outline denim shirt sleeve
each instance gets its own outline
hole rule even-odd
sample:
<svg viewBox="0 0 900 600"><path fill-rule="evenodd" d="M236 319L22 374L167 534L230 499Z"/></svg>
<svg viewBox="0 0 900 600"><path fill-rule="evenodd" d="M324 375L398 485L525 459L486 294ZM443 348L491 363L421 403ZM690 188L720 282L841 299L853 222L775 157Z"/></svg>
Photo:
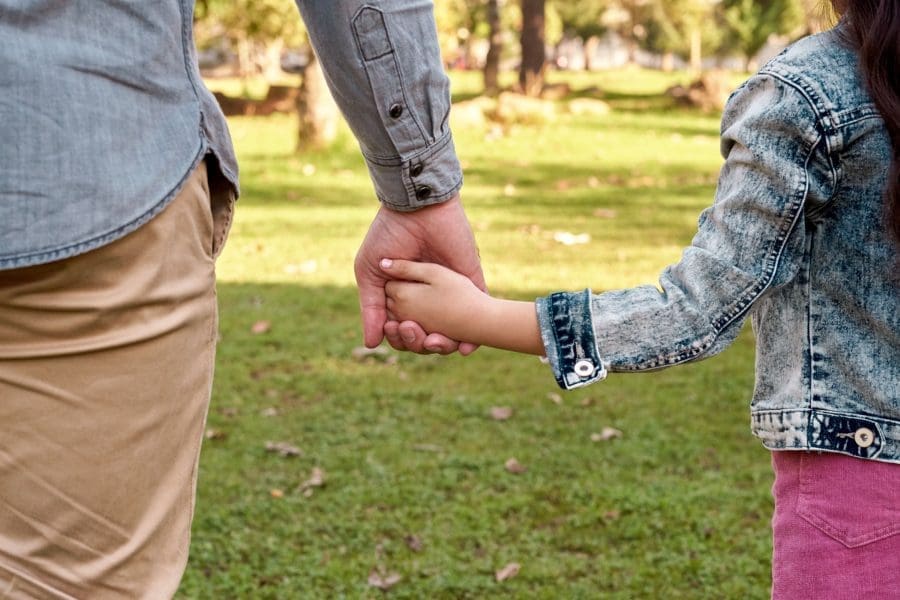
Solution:
<svg viewBox="0 0 900 600"><path fill-rule="evenodd" d="M678 264L665 268L656 287L651 285L593 295L589 291L538 298L537 311L547 355L559 385L567 389L583 386L603 378L607 372L634 372L658 369L711 356L723 350L736 338L752 304L763 295L789 283L801 270L804 253L804 207L812 197L827 198L832 192L811 180L812 163L828 157L816 110L799 87L772 74L753 77L731 96L723 116L721 150L726 161L722 170L714 204L700 215L699 230Z"/></svg>
<svg viewBox="0 0 900 600"><path fill-rule="evenodd" d="M462 176L448 122L450 106L449 81L443 70L433 13L433 3L429 0L296 0L333 95L359 142L380 201L391 209L409 211L444 201L454 196L462 185Z"/></svg>

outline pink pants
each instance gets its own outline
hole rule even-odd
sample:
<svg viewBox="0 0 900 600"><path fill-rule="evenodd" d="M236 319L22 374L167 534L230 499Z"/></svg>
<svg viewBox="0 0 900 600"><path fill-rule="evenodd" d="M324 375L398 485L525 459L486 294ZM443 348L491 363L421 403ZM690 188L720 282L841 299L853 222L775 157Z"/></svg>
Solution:
<svg viewBox="0 0 900 600"><path fill-rule="evenodd" d="M783 451L773 453L775 511L773 519L774 544L772 596L774 600L821 599L837 600L867 598L900 599L900 465L859 459L837 454Z"/></svg>

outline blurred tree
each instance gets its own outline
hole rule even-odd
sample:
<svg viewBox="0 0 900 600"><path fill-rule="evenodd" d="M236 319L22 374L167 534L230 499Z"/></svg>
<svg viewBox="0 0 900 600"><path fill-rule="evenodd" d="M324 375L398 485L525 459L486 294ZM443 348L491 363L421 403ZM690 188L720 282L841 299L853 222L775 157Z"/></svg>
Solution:
<svg viewBox="0 0 900 600"><path fill-rule="evenodd" d="M314 53L310 48L308 61L302 72L302 80L296 102L299 121L298 126L297 151L302 153L326 148L336 139L340 117L339 111L331 95L318 60Z"/></svg>
<svg viewBox="0 0 900 600"><path fill-rule="evenodd" d="M503 46L503 34L499 0L487 0L486 15L489 32L489 46L484 67L484 81L485 93L490 96L496 96L500 90L499 78L500 62Z"/></svg>
<svg viewBox="0 0 900 600"><path fill-rule="evenodd" d="M546 11L545 0L521 0L522 25L521 32L521 61L519 73L519 84L523 93L530 96L539 96L542 91L546 64L545 29L546 19Z"/></svg>
<svg viewBox="0 0 900 600"><path fill-rule="evenodd" d="M567 35L580 38L583 42L585 70L591 70L593 54L596 49L599 38L607 29L603 22L603 17L610 6L611 0L556 0L552 6L559 18L563 32Z"/></svg>
<svg viewBox="0 0 900 600"><path fill-rule="evenodd" d="M457 64L461 66L470 67L476 63L474 55L474 43L477 39L487 37L487 0L443 0L435 3L435 19L437 23L439 36L444 54L451 64Z"/></svg>
<svg viewBox="0 0 900 600"><path fill-rule="evenodd" d="M699 73L702 69L703 47L718 49L721 44L721 30L715 26L716 10L720 0L654 0L646 26L645 46L652 51L675 54L687 58L692 72Z"/></svg>
<svg viewBox="0 0 900 600"><path fill-rule="evenodd" d="M304 30L295 2L291 0L202 0L197 5L195 20L199 44L217 36L224 39L237 55L240 74L243 78L260 72L269 82L275 81L281 77L281 56L286 46L298 46L304 41Z"/></svg>
<svg viewBox="0 0 900 600"><path fill-rule="evenodd" d="M628 49L628 64L635 64L637 59L637 50L646 39L647 31L647 24L654 14L653 10L656 2L663 2L666 0L614 0L603 16L604 22L624 39Z"/></svg>
<svg viewBox="0 0 900 600"><path fill-rule="evenodd" d="M724 0L721 13L729 35L725 36L725 49L739 51L745 60L745 70L753 70L752 61L773 34L782 35L801 34L807 22L802 0Z"/></svg>
<svg viewBox="0 0 900 600"><path fill-rule="evenodd" d="M217 37L225 40L237 52L239 73L243 79L260 73L271 84L282 78L281 57L286 47L305 48L307 60L301 71L302 80L296 95L296 105L299 119L297 148L300 152L327 147L336 138L339 113L333 101L293 0L200 0L195 13L195 26L199 44ZM270 87L269 97L263 104L271 98L274 88Z"/></svg>

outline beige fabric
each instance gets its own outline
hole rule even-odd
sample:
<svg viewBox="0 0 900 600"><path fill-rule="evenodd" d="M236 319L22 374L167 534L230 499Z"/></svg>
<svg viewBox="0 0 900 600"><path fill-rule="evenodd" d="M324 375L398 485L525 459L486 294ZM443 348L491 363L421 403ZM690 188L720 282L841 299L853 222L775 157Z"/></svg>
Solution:
<svg viewBox="0 0 900 600"><path fill-rule="evenodd" d="M211 388L217 319L213 260L225 237L231 205L214 224L205 164L190 176L185 188L163 213L133 234L97 250L59 262L0 273L0 599L65 598L167 598L173 596L186 564L199 452Z"/></svg>

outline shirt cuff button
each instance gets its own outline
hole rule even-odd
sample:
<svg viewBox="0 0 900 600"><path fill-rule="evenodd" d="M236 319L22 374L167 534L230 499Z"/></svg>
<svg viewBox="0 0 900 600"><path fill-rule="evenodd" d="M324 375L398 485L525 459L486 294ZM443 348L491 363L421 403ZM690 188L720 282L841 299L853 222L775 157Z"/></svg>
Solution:
<svg viewBox="0 0 900 600"><path fill-rule="evenodd" d="M574 371L579 377L586 378L590 376L594 373L595 367L591 361L587 360L579 360L574 366Z"/></svg>
<svg viewBox="0 0 900 600"><path fill-rule="evenodd" d="M410 171L410 175L413 177L417 177L422 174L424 168L424 164L420 162L415 164L411 166Z"/></svg>
<svg viewBox="0 0 900 600"><path fill-rule="evenodd" d="M420 201L424 201L430 197L432 193L432 187L424 185L416 189L416 196Z"/></svg>

